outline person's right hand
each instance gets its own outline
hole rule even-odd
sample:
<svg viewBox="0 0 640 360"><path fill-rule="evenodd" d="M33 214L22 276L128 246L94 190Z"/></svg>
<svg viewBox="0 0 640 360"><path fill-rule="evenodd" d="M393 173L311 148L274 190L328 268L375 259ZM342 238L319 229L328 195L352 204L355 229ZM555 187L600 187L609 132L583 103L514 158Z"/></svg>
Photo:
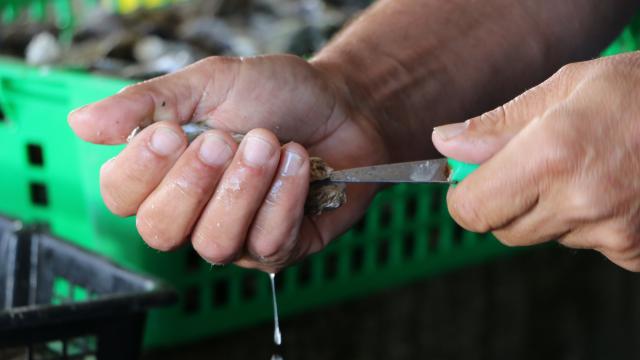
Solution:
<svg viewBox="0 0 640 360"><path fill-rule="evenodd" d="M196 251L209 262L219 264L234 262L242 266L272 271L321 249L332 239L348 229L364 212L377 188L370 186L348 187L348 202L340 209L313 217L304 217L303 210L309 179L309 154L323 158L329 165L337 169L383 163L389 158L377 124L369 114L364 102L353 100L359 90L351 88L338 72L316 66L294 56L278 55L244 59L215 57L206 59L179 72L127 87L118 94L75 111L69 115L69 123L79 137L95 144L122 144L135 127L149 125L117 156L101 168L101 189L105 203L112 212L121 216L137 215L137 227L142 237L149 246L159 250L171 250L190 240ZM202 120L215 129L204 133L189 145L179 125L193 120ZM236 145L228 132L247 133L240 145ZM291 142L281 147L278 139Z"/></svg>

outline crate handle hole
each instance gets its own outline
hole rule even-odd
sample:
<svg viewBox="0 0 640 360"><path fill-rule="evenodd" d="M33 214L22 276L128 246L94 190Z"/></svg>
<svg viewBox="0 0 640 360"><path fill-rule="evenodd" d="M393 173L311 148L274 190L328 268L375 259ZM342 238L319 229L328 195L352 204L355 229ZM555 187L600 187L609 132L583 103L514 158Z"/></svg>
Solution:
<svg viewBox="0 0 640 360"><path fill-rule="evenodd" d="M204 261L196 251L192 248L188 251L186 259L186 267L188 271L195 271L199 269L202 265Z"/></svg>
<svg viewBox="0 0 640 360"><path fill-rule="evenodd" d="M189 314L196 313L200 308L200 289L196 286L190 286L185 292L184 297L185 295L184 302L184 311Z"/></svg>
<svg viewBox="0 0 640 360"><path fill-rule="evenodd" d="M413 258L416 247L416 241L415 234L406 234L404 237L404 254L405 258Z"/></svg>
<svg viewBox="0 0 640 360"><path fill-rule="evenodd" d="M213 307L221 307L226 305L229 301L229 284L227 280L219 280L214 283L212 296L213 302Z"/></svg>
<svg viewBox="0 0 640 360"><path fill-rule="evenodd" d="M258 291L257 286L258 288L258 279L253 274L248 276L244 277L242 284L242 295L245 300L250 300L256 297Z"/></svg>
<svg viewBox="0 0 640 360"><path fill-rule="evenodd" d="M351 269L353 272L357 272L361 270L363 268L364 264L364 258L365 256L363 247L359 246L357 246L352 250L351 255Z"/></svg>
<svg viewBox="0 0 640 360"><path fill-rule="evenodd" d="M38 182L30 182L30 191L31 201L34 205L41 206L48 206L48 199L47 188L45 184Z"/></svg>
<svg viewBox="0 0 640 360"><path fill-rule="evenodd" d="M307 260L303 262L299 265L298 272L298 281L299 285L304 286L308 285L311 281L312 265L311 260Z"/></svg>
<svg viewBox="0 0 640 360"><path fill-rule="evenodd" d="M4 112L2 108L0 106L0 123L3 123L7 121L7 119Z"/></svg>
<svg viewBox="0 0 640 360"><path fill-rule="evenodd" d="M27 152L29 164L36 167L43 167L44 165L44 158L42 146L41 146L37 144L28 144L27 147Z"/></svg>
<svg viewBox="0 0 640 360"><path fill-rule="evenodd" d="M390 255L390 242L388 239L384 239L378 244L377 261L379 265L384 265L389 261Z"/></svg>
<svg viewBox="0 0 640 360"><path fill-rule="evenodd" d="M335 253L329 253L325 259L325 278L329 280L330 280L336 277L338 272L338 255Z"/></svg>

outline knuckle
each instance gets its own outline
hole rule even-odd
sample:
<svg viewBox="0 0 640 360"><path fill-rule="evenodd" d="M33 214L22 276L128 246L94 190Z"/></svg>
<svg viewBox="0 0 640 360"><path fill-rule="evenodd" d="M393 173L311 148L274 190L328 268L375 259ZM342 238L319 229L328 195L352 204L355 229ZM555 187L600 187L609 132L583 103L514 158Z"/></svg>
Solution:
<svg viewBox="0 0 640 360"><path fill-rule="evenodd" d="M480 117L468 122L468 128L472 130L478 127L492 129L495 131L499 131L506 126L507 122L508 112L507 114L508 109L507 105L502 105L488 112L482 114Z"/></svg>
<svg viewBox="0 0 640 360"><path fill-rule="evenodd" d="M603 210L602 203L600 197L599 191L594 191L577 186L575 187L568 187L565 194L566 199L564 201L566 207L565 216L566 221L571 224L575 224L594 221L600 218Z"/></svg>
<svg viewBox="0 0 640 360"><path fill-rule="evenodd" d="M208 67L216 67L234 64L236 61L236 59L232 57L224 56L211 56L199 61L198 63Z"/></svg>
<svg viewBox="0 0 640 360"><path fill-rule="evenodd" d="M637 253L639 248L640 242L640 236L625 233L623 234L617 234L613 235L606 239L602 239L604 242L604 247L606 251L624 257L625 255Z"/></svg>
<svg viewBox="0 0 640 360"><path fill-rule="evenodd" d="M566 64L561 67L553 76L554 77L565 77L574 76L578 71L584 67L584 62L575 62L567 64Z"/></svg>
<svg viewBox="0 0 640 360"><path fill-rule="evenodd" d="M569 133L565 128L557 124L564 120L563 116L555 114L551 116L545 116L540 123L541 129L540 146L543 150L540 155L535 157L534 169L537 169L539 174L550 175L561 175L572 169L571 165L576 164L581 158L581 152L580 141L575 141L574 134Z"/></svg>

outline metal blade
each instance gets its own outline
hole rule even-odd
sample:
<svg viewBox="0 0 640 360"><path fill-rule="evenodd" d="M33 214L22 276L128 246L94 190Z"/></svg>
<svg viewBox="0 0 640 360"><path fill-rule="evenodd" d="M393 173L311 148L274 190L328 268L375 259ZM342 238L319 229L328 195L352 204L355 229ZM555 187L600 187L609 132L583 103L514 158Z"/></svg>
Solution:
<svg viewBox="0 0 640 360"><path fill-rule="evenodd" d="M447 163L447 159L436 159L411 162L380 165L358 168L335 171L331 173L329 180L333 182L358 183L449 183L449 168Z"/></svg>

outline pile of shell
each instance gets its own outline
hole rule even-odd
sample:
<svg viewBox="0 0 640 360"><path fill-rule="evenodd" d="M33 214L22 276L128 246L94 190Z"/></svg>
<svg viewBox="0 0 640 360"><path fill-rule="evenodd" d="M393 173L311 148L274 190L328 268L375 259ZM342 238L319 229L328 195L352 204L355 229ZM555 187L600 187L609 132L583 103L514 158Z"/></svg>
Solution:
<svg viewBox="0 0 640 360"><path fill-rule="evenodd" d="M36 23L25 21L18 21L8 24L0 24L0 54L22 57L30 64L41 66L47 65L86 69L96 72L128 78L143 79L174 71L210 55L248 56L273 53L290 53L303 56L311 55L318 49L351 17L367 5L368 0L189 0L175 5L149 10L140 10L127 15L118 15L99 8L93 8L78 16L81 20L69 37L50 23Z"/></svg>

